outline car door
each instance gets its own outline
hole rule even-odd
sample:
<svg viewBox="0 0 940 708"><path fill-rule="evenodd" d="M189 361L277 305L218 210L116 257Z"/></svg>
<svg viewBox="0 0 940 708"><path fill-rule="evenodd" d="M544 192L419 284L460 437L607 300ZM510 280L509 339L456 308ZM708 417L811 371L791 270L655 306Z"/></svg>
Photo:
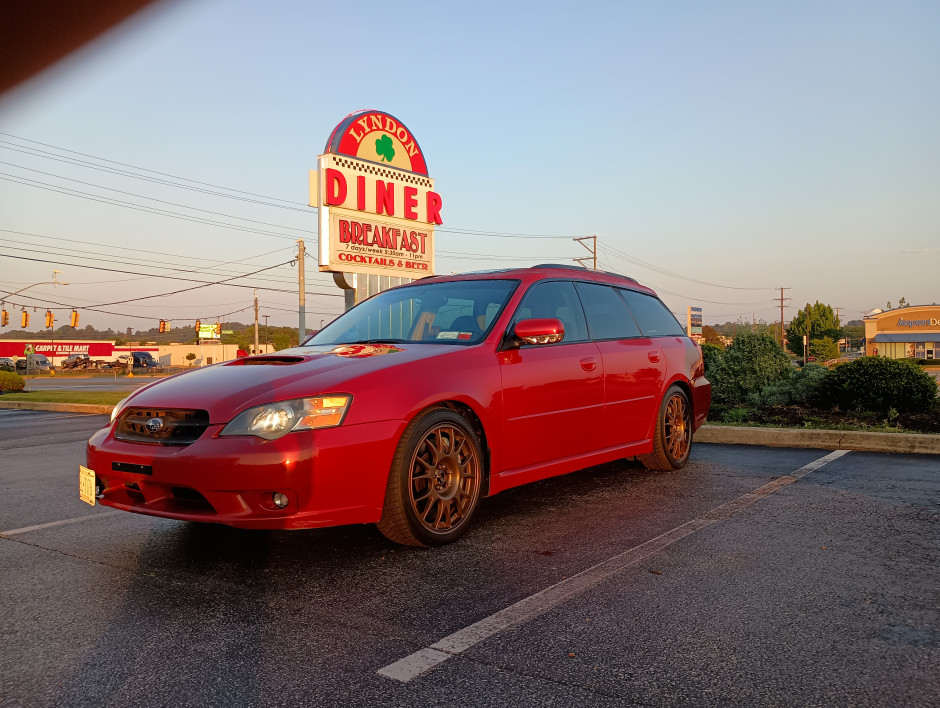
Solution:
<svg viewBox="0 0 940 708"><path fill-rule="evenodd" d="M597 346L588 339L586 325L573 284L565 280L536 282L525 294L510 324L510 332L517 321L531 318L554 317L562 320L566 330L564 340L555 344L525 345L499 351L498 355L502 384L503 408L503 442L496 462L501 473L522 472L526 468L580 455L596 450L600 443L598 428L603 411L603 367Z"/></svg>
<svg viewBox="0 0 940 708"><path fill-rule="evenodd" d="M584 310L590 334L601 354L604 370L605 405L601 432L603 448L641 443L650 439L653 421L658 411L666 368L661 349L655 341L642 333L623 299L615 288L603 284L578 282L577 288Z"/></svg>

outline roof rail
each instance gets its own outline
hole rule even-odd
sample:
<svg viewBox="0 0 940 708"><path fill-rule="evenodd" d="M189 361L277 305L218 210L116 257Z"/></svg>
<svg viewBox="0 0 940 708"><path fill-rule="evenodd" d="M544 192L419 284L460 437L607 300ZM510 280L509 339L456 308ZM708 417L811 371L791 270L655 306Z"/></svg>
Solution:
<svg viewBox="0 0 940 708"><path fill-rule="evenodd" d="M557 264L547 263L533 266L530 268L537 269L541 268L556 269L565 269L588 270L592 272L602 273L608 275L624 279L635 283L639 282L634 278L619 273L608 271L591 269L587 269L585 266L578 264L579 265Z"/></svg>

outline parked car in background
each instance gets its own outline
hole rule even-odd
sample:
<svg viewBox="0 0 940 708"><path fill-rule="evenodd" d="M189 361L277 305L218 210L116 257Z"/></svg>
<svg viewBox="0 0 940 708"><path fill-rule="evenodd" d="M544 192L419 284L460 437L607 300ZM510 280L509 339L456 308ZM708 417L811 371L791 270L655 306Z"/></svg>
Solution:
<svg viewBox="0 0 940 708"><path fill-rule="evenodd" d="M85 368L91 365L92 361L87 353L72 353L65 358L60 364L60 368L64 369Z"/></svg>
<svg viewBox="0 0 940 708"><path fill-rule="evenodd" d="M15 371L15 363L13 359L5 357L0 357L0 370L3 370L11 372Z"/></svg>
<svg viewBox="0 0 940 708"><path fill-rule="evenodd" d="M705 377L702 352L655 293L630 278L567 266L539 267L425 278L380 293L352 308L297 347L271 354L236 359L171 377L136 391L115 407L110 423L90 438L80 484L83 500L132 512L253 529L301 529L356 523L374 523L390 540L409 545L438 546L458 539L467 529L482 498L519 485L634 455L652 470L675 470L689 460L693 431L703 423L709 410L711 386Z"/></svg>

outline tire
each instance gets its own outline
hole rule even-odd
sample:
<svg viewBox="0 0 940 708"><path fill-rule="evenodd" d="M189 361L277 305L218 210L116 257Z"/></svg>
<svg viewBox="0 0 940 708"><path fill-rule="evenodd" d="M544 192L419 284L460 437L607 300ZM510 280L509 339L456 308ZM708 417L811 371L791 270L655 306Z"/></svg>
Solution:
<svg viewBox="0 0 940 708"><path fill-rule="evenodd" d="M641 463L650 470L667 471L681 469L687 462L691 451L692 433L692 411L687 394L678 386L671 386L663 397L656 423L652 452L638 457Z"/></svg>
<svg viewBox="0 0 940 708"><path fill-rule="evenodd" d="M441 546L455 541L467 531L479 501L483 478L482 452L478 437L464 418L450 409L435 408L418 415L407 427L400 440L391 466L379 531L391 541L411 546Z"/></svg>

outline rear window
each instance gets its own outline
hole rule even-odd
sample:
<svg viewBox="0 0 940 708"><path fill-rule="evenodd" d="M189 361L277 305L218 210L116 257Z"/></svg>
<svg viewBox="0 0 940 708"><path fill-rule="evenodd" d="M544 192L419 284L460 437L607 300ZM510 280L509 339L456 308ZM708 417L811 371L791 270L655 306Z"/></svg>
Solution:
<svg viewBox="0 0 940 708"><path fill-rule="evenodd" d="M648 337L675 336L685 336L685 331L675 317L658 298L628 289L618 288L620 295L624 298L643 334Z"/></svg>

